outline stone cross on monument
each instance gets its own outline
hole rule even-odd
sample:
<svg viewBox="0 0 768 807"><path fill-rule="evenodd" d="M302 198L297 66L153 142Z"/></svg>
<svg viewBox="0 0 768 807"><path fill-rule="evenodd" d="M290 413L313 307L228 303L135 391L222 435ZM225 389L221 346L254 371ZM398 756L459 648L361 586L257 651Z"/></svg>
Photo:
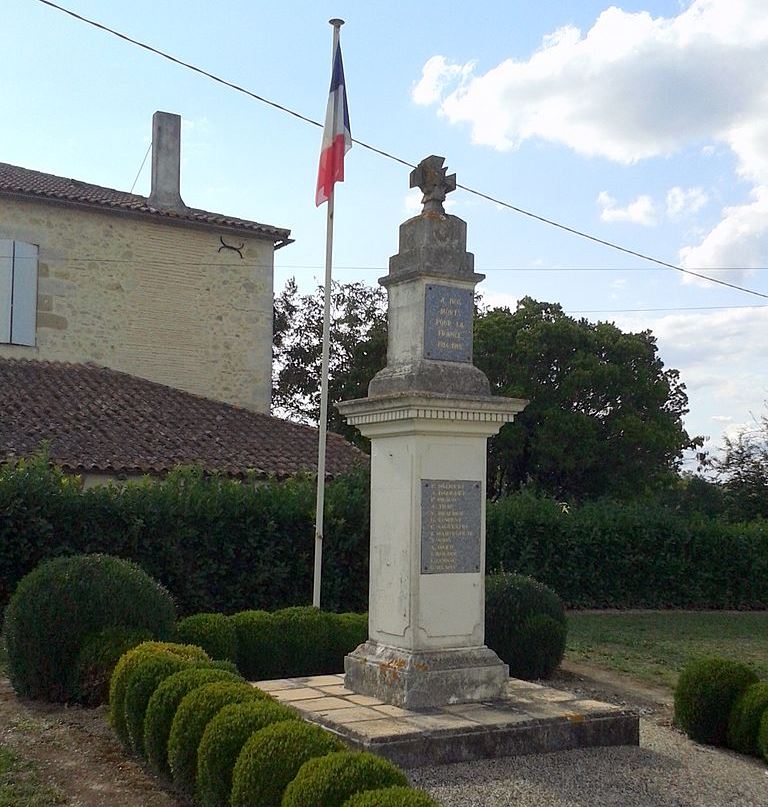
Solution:
<svg viewBox="0 0 768 807"><path fill-rule="evenodd" d="M443 211L446 194L456 188L455 175L446 176L443 157L429 156L411 174L410 182L423 190L423 212L400 225L399 252L390 259L389 274L378 281L388 290L388 365L371 380L367 398L338 403L339 411L371 441L371 514L369 639L345 658L345 683L349 689L411 710L503 697L509 668L484 643L486 441L526 406L526 400L490 396L488 378L472 363L474 287L484 277L474 272L474 256L466 251L466 222Z"/></svg>

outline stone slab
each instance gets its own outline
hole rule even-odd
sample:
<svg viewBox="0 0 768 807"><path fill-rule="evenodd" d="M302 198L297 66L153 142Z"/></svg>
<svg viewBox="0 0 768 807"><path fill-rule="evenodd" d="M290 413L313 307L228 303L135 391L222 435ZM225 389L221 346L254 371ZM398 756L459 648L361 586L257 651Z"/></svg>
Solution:
<svg viewBox="0 0 768 807"><path fill-rule="evenodd" d="M459 704L416 711L391 706L371 697L364 697L365 705L360 703L360 696L339 693L334 699L345 702L344 707L317 711L317 701L328 700L326 687L343 685L342 674L332 677L337 683L327 683L329 676L324 676L323 688L316 686L314 696L297 699L290 696L298 690L304 697L311 688L306 679L296 679L293 686L286 687L283 680L277 689L268 681L255 683L278 700L294 707L309 721L320 725L340 736L350 747L378 754L405 768L591 747L639 744L639 718L636 714L612 705L580 698L574 694L510 678L503 699L478 703Z"/></svg>

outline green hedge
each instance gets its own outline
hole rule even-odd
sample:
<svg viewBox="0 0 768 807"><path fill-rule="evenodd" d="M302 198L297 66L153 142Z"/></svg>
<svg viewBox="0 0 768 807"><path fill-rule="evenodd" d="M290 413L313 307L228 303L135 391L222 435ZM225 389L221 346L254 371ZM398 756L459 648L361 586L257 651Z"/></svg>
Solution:
<svg viewBox="0 0 768 807"><path fill-rule="evenodd" d="M50 555L103 551L133 560L170 590L182 615L205 611L229 613L257 608L271 611L309 601L312 585L314 484L309 477L254 486L220 478L206 479L200 470L184 469L170 473L166 480L80 490L76 482L39 460L0 465L0 608L4 606L21 577ZM768 521L738 524L678 512L657 503L593 502L569 508L553 500L524 492L487 504L488 571L513 571L531 576L554 589L567 607L623 607L768 608ZM326 495L322 604L327 610L361 612L367 608L368 552L368 477L363 470L330 483Z"/></svg>

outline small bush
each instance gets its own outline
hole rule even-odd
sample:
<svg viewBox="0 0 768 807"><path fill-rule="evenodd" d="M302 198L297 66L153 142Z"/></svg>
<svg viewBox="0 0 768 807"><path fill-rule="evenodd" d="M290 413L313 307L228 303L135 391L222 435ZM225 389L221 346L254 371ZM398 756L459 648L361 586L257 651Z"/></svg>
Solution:
<svg viewBox="0 0 768 807"><path fill-rule="evenodd" d="M114 627L105 629L87 637L84 641L71 672L67 688L71 698L84 706L94 707L107 702L111 675L120 657L126 652L139 644L153 638L147 629L134 629L122 627Z"/></svg>
<svg viewBox="0 0 768 807"><path fill-rule="evenodd" d="M145 715L149 700L156 689L166 678L193 665L194 661L169 654L151 654L143 658L127 679L124 701L124 712L126 728L130 747L139 756L145 756L144 735Z"/></svg>
<svg viewBox="0 0 768 807"><path fill-rule="evenodd" d="M238 664L244 676L250 680L265 680L275 677L274 671L282 666L280 640L272 615L265 611L252 610L237 613L228 618L235 629Z"/></svg>
<svg viewBox="0 0 768 807"><path fill-rule="evenodd" d="M696 741L713 745L724 745L731 711L737 700L747 688L758 680L755 672L742 663L720 658L705 658L691 661L681 672L674 695L674 723Z"/></svg>
<svg viewBox="0 0 768 807"><path fill-rule="evenodd" d="M185 618L178 623L176 629L176 637L178 641L202 647L212 659L227 660L237 663L237 639L235 626L228 617L220 613L200 613Z"/></svg>
<svg viewBox="0 0 768 807"><path fill-rule="evenodd" d="M129 740L125 718L125 695L133 671L137 669L146 657L169 655L195 661L209 661L203 650L197 647L165 642L144 642L130 650L122 656L116 665L110 680L109 703L109 720L119 739L128 748Z"/></svg>
<svg viewBox="0 0 768 807"><path fill-rule="evenodd" d="M765 709L761 718L757 738L757 750L760 756L762 756L765 761L768 762L768 709Z"/></svg>
<svg viewBox="0 0 768 807"><path fill-rule="evenodd" d="M365 791L354 795L345 802L343 807L439 807L439 804L423 791L413 789L409 787L396 786L387 788Z"/></svg>
<svg viewBox="0 0 768 807"><path fill-rule="evenodd" d="M11 683L18 693L33 698L64 702L70 695L66 688L71 672L85 639L101 629L119 626L134 629L146 629L153 636L161 638L171 635L175 618L174 605L169 593L134 563L106 555L81 555L58 558L41 564L21 580L6 609L3 631L6 639Z"/></svg>
<svg viewBox="0 0 768 807"><path fill-rule="evenodd" d="M343 751L345 747L342 741L318 726L301 721L283 721L269 726L253 734L246 742L235 764L232 780L231 807L279 807L286 788L304 763L311 758L337 751Z"/></svg>
<svg viewBox="0 0 768 807"><path fill-rule="evenodd" d="M566 621L563 606L554 591L531 578L516 574L502 573L486 577L486 599L485 630L486 644L498 654L503 661L509 665L511 676L521 678L548 677L561 661L565 650Z"/></svg>
<svg viewBox="0 0 768 807"><path fill-rule="evenodd" d="M172 777L177 786L191 794L195 791L198 747L208 722L226 705L267 697L265 693L246 683L221 681L207 684L190 692L181 700L172 722L168 743L168 762Z"/></svg>
<svg viewBox="0 0 768 807"><path fill-rule="evenodd" d="M342 613L344 614L329 614L329 643L327 659L324 672L333 674L344 670L344 657L351 652L359 645L365 642L368 637L368 614Z"/></svg>
<svg viewBox="0 0 768 807"><path fill-rule="evenodd" d="M207 725L198 748L197 781L197 799L203 807L227 807L232 789L232 775L235 763L245 742L254 733L274 723L287 720L301 720L300 715L295 710L270 700L260 699L223 707Z"/></svg>
<svg viewBox="0 0 768 807"><path fill-rule="evenodd" d="M215 668L213 664L179 671L166 678L155 690L149 700L146 710L144 724L144 746L148 762L158 773L170 775L170 769L168 765L168 741L174 716L180 703L187 694L203 685L219 681L235 682L242 679L235 673Z"/></svg>
<svg viewBox="0 0 768 807"><path fill-rule="evenodd" d="M330 621L328 615L316 608L309 606L296 606L274 612L272 616L276 634L280 637L280 667L273 673L277 677L299 677L325 673L330 637Z"/></svg>
<svg viewBox="0 0 768 807"><path fill-rule="evenodd" d="M726 739L728 747L743 754L758 755L757 740L762 715L768 708L768 682L759 682L749 686L736 701L730 714Z"/></svg>
<svg viewBox="0 0 768 807"><path fill-rule="evenodd" d="M319 804L325 807L341 807L350 796L363 791L394 786L407 786L408 782L404 773L389 761L368 753L342 751L307 760L286 788L281 807L314 807Z"/></svg>

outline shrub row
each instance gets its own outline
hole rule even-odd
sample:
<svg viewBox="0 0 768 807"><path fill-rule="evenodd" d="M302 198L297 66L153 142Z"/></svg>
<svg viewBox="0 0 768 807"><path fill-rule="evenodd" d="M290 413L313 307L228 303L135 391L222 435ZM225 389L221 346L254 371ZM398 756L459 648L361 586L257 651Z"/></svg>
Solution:
<svg viewBox="0 0 768 807"><path fill-rule="evenodd" d="M675 692L674 705L674 723L697 742L728 747L740 753L761 756L768 762L768 682L760 682L754 671L744 663L722 658L701 658L689 663L681 672Z"/></svg>
<svg viewBox="0 0 768 807"><path fill-rule="evenodd" d="M216 669L198 647L146 641L124 654L116 665L110 685L110 721L124 745L147 761L159 774L170 774L176 786L205 807L313 807L318 804L330 807L350 807L381 804L387 807L436 807L426 794L410 789L403 773L391 763L370 754L346 751L341 740L317 726L304 722L296 711L272 700L268 695L227 671ZM362 793L381 790L381 799L362 798Z"/></svg>
<svg viewBox="0 0 768 807"><path fill-rule="evenodd" d="M179 469L162 481L80 489L76 481L53 468L42 458L0 465L0 607L4 606L20 578L50 555L105 552L132 559L174 593L181 615L202 612L233 612L251 608L274 610L306 601L311 590L314 484L309 478L255 485L203 475L198 469ZM639 607L768 608L768 523L732 524L701 516L682 515L660 505L598 501L568 508L553 500L524 492L487 504L487 569L514 571L532 576L555 589L568 607ZM367 606L368 554L368 477L363 471L333 481L327 488L322 603L328 610L362 612Z"/></svg>

